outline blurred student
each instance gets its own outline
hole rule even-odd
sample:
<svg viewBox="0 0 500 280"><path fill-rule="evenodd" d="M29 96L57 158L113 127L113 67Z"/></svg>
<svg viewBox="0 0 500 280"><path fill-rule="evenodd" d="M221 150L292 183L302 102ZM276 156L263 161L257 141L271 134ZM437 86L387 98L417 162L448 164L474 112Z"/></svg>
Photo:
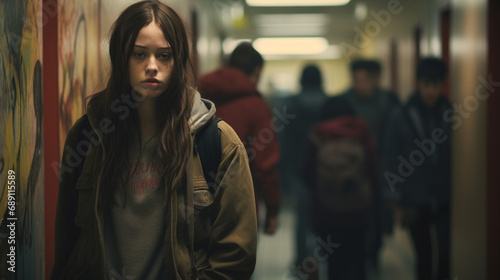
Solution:
<svg viewBox="0 0 500 280"><path fill-rule="evenodd" d="M375 60L365 59L357 59L350 64L353 86L339 96L347 99L355 111L358 116L365 120L369 126L376 144L376 150L379 166L384 155L384 136L390 114L391 111L399 105L399 101L396 95L389 90L383 89L380 85L381 71L381 66L379 62ZM375 213L371 222L370 231L367 238L367 260L371 268L378 270L378 257L382 241L381 237L383 233L391 233L393 225L393 215L389 204L394 201L394 193L387 189L376 189L375 194L374 209ZM332 101L328 101L324 108L326 111L331 110Z"/></svg>
<svg viewBox="0 0 500 280"><path fill-rule="evenodd" d="M387 121L390 112L395 106L399 105L399 101L396 95L392 92L386 89L380 88L381 66L379 62L375 60L363 59L359 59L351 62L351 72L353 84L349 89L339 96L347 98L353 107L357 115L367 122L375 139L378 150L382 151L383 146L382 144ZM329 110L330 100L324 110Z"/></svg>
<svg viewBox="0 0 500 280"><path fill-rule="evenodd" d="M311 189L313 195L311 217L314 230L318 235L318 248L324 248L315 257L328 260L328 279L340 280L347 279L351 280L366 279L365 264L365 240L372 213L373 195L373 189L379 181L374 142L369 127L365 121L357 116L349 101L341 97L331 98L330 111L323 112L322 121L314 126L310 136L310 149L306 159L305 172L305 182Z"/></svg>
<svg viewBox="0 0 500 280"><path fill-rule="evenodd" d="M269 107L256 88L264 62L263 58L253 47L251 43L243 42L237 46L230 56L228 65L218 69L201 77L199 84L200 91L203 97L208 99L215 103L217 110L216 115L232 126L244 144L247 151L256 194L258 201L263 200L266 207L264 232L270 234L275 232L278 224L277 217L280 204L280 198L281 194L279 174L277 165L280 157L280 148L274 125L272 113Z"/></svg>
<svg viewBox="0 0 500 280"><path fill-rule="evenodd" d="M327 98L323 89L323 81L320 69L315 65L311 64L305 66L302 71L300 79L301 90L299 94L291 97L284 102L287 113L295 117L287 123L283 125L284 129L281 135L281 148L282 154L280 163L282 172L281 176L284 183L292 189L296 204L296 215L297 219L296 226L296 263L300 264L314 252L307 245L307 237L310 230L309 219L310 197L310 190L304 186L301 175L307 149L308 134L313 124L319 121L322 106Z"/></svg>
<svg viewBox="0 0 500 280"><path fill-rule="evenodd" d="M450 124L444 120L443 115L450 107L450 103L442 94L443 87L447 72L446 65L438 58L425 58L418 63L417 74L417 92L412 95L407 103L395 112L391 119L386 139L386 160L384 164L384 180L389 188L397 189L401 192L400 205L402 212L402 224L409 228L417 255L417 265L418 279L449 279L450 221Z"/></svg>

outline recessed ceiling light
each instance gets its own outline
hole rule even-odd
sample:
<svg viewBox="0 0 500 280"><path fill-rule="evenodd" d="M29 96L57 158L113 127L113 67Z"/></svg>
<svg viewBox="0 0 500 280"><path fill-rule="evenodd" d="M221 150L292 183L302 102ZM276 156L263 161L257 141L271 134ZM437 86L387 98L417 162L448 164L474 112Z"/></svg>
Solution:
<svg viewBox="0 0 500 280"><path fill-rule="evenodd" d="M351 0L245 0L249 6L339 6L348 4Z"/></svg>
<svg viewBox="0 0 500 280"><path fill-rule="evenodd" d="M262 14L254 16L253 22L260 37L273 37L277 36L282 37L303 37L310 36L308 37L325 36L331 20L329 15L321 13L315 13L313 14Z"/></svg>
<svg viewBox="0 0 500 280"><path fill-rule="evenodd" d="M266 55L290 55L313 54L318 54L322 53L328 49L328 42L325 38L321 37L269 37L265 38L259 38L254 41L253 45L261 54Z"/></svg>
<svg viewBox="0 0 500 280"><path fill-rule="evenodd" d="M366 4L362 2L360 2L356 4L354 13L355 17L358 21L362 21L367 17L368 13L368 8Z"/></svg>

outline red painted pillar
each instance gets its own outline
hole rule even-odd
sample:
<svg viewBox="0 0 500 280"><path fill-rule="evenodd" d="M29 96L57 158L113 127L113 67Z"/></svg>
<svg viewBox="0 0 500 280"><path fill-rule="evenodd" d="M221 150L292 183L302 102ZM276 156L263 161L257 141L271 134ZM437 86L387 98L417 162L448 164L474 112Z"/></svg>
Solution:
<svg viewBox="0 0 500 280"><path fill-rule="evenodd" d="M58 114L58 16L57 12L58 8L57 2L53 0L43 0L43 56L42 60L43 82L43 131L44 153L44 177L45 233L45 278L49 280L54 259L54 248L55 216L58 192L58 176L52 167L52 162L59 162L59 143Z"/></svg>

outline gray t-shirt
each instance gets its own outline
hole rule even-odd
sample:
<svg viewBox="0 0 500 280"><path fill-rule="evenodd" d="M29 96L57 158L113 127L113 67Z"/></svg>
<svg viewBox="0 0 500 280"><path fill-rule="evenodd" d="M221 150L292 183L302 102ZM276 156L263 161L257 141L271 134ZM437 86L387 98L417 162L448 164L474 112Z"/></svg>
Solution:
<svg viewBox="0 0 500 280"><path fill-rule="evenodd" d="M159 186L161 171L159 161L156 155L154 141L151 136L142 135L142 150L137 143L130 152L130 160L127 165L128 171L124 175L134 172L124 188L121 184L117 187L114 197L116 202L110 204L105 214L104 227L104 233L106 260L108 279L132 279L136 280L149 279L165 279L166 275L163 252L165 231L165 213L163 208L165 192L164 188Z"/></svg>

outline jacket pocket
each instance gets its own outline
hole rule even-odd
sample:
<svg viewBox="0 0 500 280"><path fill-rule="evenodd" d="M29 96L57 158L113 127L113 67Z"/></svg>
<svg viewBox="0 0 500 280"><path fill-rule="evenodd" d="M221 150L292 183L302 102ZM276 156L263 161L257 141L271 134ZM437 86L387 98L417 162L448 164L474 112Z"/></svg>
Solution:
<svg viewBox="0 0 500 280"><path fill-rule="evenodd" d="M82 174L78 180L75 188L77 192L78 196L78 200L77 211L75 218L75 225L85 230L90 230L93 224L95 218L94 214L95 196L93 183L91 177Z"/></svg>
<svg viewBox="0 0 500 280"><path fill-rule="evenodd" d="M194 243L195 251L200 248L205 248L202 251L206 252L206 247L209 243L209 239L210 233L212 229L213 219L211 213L213 210L214 196L211 192L206 182L202 181L195 180L194 185L194 219L195 229L194 237L195 235ZM197 255L196 258L197 262L201 261L206 259L206 255Z"/></svg>

